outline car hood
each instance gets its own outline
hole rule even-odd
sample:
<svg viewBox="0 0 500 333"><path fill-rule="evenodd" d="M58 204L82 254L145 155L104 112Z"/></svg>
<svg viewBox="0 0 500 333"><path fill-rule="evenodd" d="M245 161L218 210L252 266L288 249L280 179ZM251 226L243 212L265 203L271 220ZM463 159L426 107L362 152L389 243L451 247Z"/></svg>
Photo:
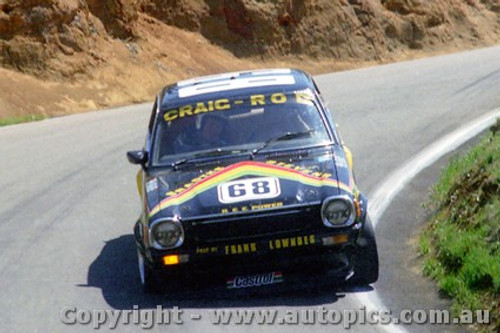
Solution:
<svg viewBox="0 0 500 333"><path fill-rule="evenodd" d="M355 185L348 168L344 151L338 146L287 152L281 152L265 155L253 160L219 159L192 165L178 170L169 170L157 173L147 180L146 186L150 218L172 217L189 218L274 209L305 204L320 204L325 197L342 194L352 195L355 190Z"/></svg>

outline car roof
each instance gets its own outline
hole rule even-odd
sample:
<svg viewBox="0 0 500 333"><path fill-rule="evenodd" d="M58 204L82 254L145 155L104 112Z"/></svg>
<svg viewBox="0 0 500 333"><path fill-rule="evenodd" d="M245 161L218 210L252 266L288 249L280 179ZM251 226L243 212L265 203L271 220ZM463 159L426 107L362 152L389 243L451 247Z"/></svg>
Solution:
<svg viewBox="0 0 500 333"><path fill-rule="evenodd" d="M315 90L314 84L310 76L301 70L293 69L266 69L262 70L258 70L224 73L215 75L199 77L177 82L164 88L160 97L162 109L170 105L220 97L229 98L235 96L243 96L258 93L262 94L309 89Z"/></svg>

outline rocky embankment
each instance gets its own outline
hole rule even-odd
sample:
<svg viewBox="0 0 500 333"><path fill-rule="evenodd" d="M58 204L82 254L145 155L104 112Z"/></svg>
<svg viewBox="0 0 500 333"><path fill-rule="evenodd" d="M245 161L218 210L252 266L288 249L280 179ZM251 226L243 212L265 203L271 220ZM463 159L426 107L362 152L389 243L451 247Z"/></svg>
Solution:
<svg viewBox="0 0 500 333"><path fill-rule="evenodd" d="M500 40L500 0L438 0L434 1L412 0L287 0L279 1L231 0L6 0L0 0L0 89L0 117L34 113L58 114L92 108L150 99L161 86L179 78L236 69L275 66L303 66L314 71L358 65L362 63L391 61L428 53L461 49L494 44Z"/></svg>

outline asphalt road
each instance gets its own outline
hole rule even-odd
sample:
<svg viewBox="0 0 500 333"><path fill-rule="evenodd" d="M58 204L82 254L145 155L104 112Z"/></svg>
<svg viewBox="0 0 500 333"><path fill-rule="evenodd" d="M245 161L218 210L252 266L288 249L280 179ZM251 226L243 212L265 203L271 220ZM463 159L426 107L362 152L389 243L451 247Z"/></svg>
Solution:
<svg viewBox="0 0 500 333"><path fill-rule="evenodd" d="M147 296L140 291L131 228L139 212L139 203L135 187L136 168L126 162L125 151L142 147L151 105L140 105L0 128L0 293L0 332L47 332L86 331L92 327L83 325L64 325L60 319L60 311L68 306L81 310L106 309L155 309L157 305L183 308L184 324L157 326L154 330L191 332L222 331L298 331L305 328L300 325L267 325L213 326L208 319L210 309L316 309L320 307L338 310L361 308L359 294L375 296L391 310L414 309L443 309L448 301L439 299L431 283L420 278L416 269L408 260L414 260L410 238L415 235L418 207L440 164L422 173L396 200L379 222L377 229L382 269L380 280L373 289L309 292L302 291L273 295L232 296L215 294L209 290L199 293ZM465 123L500 106L500 47L480 50L327 75L318 76L317 81L333 112L345 141L353 151L359 188L370 195L389 174L425 147ZM440 332L444 329L413 324L403 328L410 331L435 330ZM318 324L314 330L331 332L342 327ZM141 328L133 324L119 327L119 331L135 331ZM370 327L370 331L394 330L393 326ZM189 314L202 314L202 320L191 320ZM366 331L368 327L359 325L353 331ZM461 331L461 327L447 327L452 331Z"/></svg>

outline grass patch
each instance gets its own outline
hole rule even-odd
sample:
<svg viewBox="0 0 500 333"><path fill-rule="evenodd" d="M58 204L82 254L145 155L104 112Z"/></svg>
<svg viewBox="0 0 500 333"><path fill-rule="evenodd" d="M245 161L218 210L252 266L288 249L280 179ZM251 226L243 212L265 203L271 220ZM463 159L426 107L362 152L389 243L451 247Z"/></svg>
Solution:
<svg viewBox="0 0 500 333"><path fill-rule="evenodd" d="M30 115L26 116L9 117L1 119L0 120L0 126L6 126L11 125L28 122L43 120L47 118L47 116L43 115Z"/></svg>
<svg viewBox="0 0 500 333"><path fill-rule="evenodd" d="M424 259L423 268L424 274L436 280L442 293L453 299L452 309L455 316L459 316L461 310L489 310L492 324L478 328L484 331L500 331L500 134L496 134L494 126L491 133L476 146L463 155L452 159L448 167L442 171L439 181L434 187L428 203L435 212L419 239L419 250Z"/></svg>

